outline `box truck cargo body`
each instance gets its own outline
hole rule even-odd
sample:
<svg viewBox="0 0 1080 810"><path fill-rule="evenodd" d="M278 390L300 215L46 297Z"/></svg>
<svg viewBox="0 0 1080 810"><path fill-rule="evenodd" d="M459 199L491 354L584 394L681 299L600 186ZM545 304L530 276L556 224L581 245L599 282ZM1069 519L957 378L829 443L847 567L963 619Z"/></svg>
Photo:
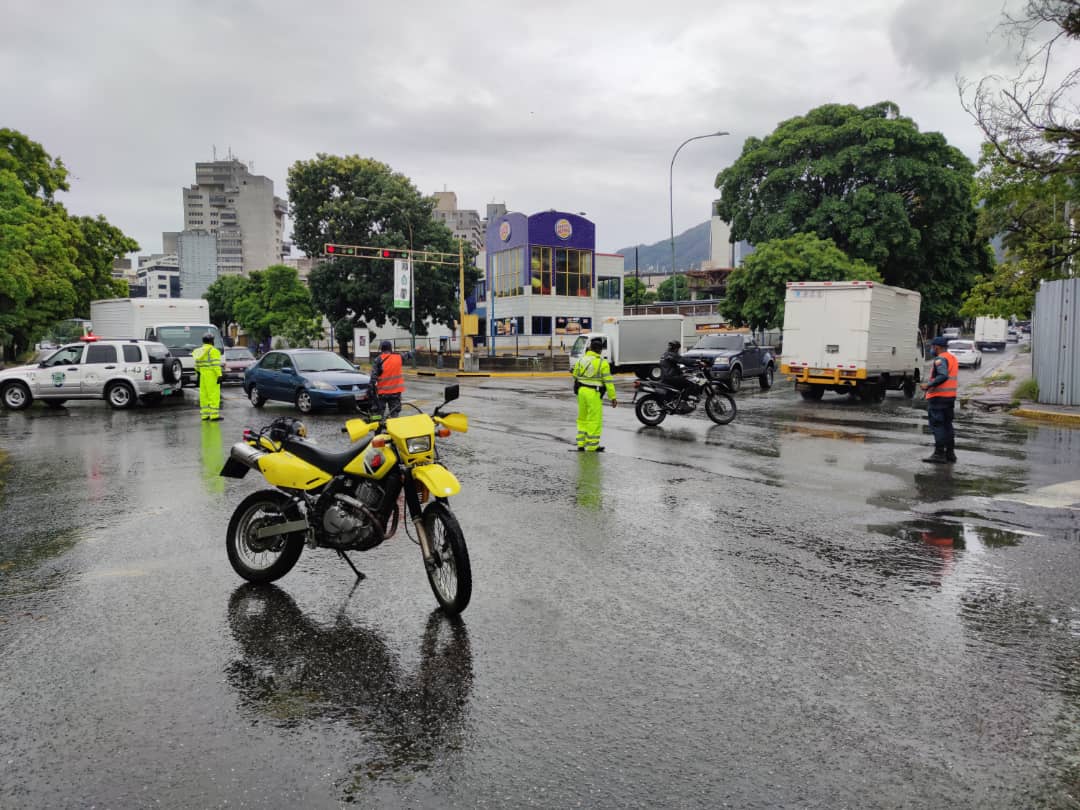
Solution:
<svg viewBox="0 0 1080 810"><path fill-rule="evenodd" d="M591 338L600 338L603 344L601 355L608 360L613 373L632 372L642 379L660 379L659 358L666 351L669 341L682 341L683 316L674 314L612 317L605 319L599 326L599 330L579 336L571 348L570 357L571 368L588 349Z"/></svg>
<svg viewBox="0 0 1080 810"><path fill-rule="evenodd" d="M922 375L922 342L918 330L921 296L916 292L866 281L838 281L834 282L789 282L786 289L781 372L794 376L797 390L807 399L820 399L826 390L854 394L871 401L881 400L887 390L900 390L911 398Z"/></svg>
<svg viewBox="0 0 1080 810"><path fill-rule="evenodd" d="M179 358L183 367L183 383L194 386L197 377L191 352L202 343L203 334L211 334L217 347L223 350L224 346L219 329L210 323L208 303L205 299L166 299L129 298L91 301L91 326L95 335L104 339L144 339L158 341L167 346L173 356Z"/></svg>
<svg viewBox="0 0 1080 810"><path fill-rule="evenodd" d="M984 316L976 317L974 335L976 346L980 351L990 349L997 351L1002 351L1007 347L1008 325L1007 319Z"/></svg>

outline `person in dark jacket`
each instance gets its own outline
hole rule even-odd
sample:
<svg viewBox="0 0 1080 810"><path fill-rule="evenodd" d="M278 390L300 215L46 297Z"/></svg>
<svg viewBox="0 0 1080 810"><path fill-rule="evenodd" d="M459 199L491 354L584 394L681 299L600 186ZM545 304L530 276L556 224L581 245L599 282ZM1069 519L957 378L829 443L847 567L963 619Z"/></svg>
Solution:
<svg viewBox="0 0 1080 810"><path fill-rule="evenodd" d="M956 462L953 421L958 385L959 364L957 358L947 350L949 339L943 336L934 338L931 345L935 358L932 365L931 378L920 388L925 391L928 407L928 419L935 441L934 454L922 460L928 463L943 464Z"/></svg>
<svg viewBox="0 0 1080 810"><path fill-rule="evenodd" d="M670 341L666 352L662 354L660 360L661 382L666 385L679 390L679 396L690 384L684 374L684 367L696 365L696 360L678 354L682 344L678 341Z"/></svg>

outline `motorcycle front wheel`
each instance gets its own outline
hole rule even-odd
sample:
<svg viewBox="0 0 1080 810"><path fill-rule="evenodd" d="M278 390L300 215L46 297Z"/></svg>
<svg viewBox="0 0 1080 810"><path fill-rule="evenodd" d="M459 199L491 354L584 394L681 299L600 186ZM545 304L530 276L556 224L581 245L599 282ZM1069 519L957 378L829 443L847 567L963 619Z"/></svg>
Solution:
<svg viewBox="0 0 1080 810"><path fill-rule="evenodd" d="M730 423L736 417L736 406L733 396L715 391L707 394L705 402L705 411L709 418L717 424L722 425Z"/></svg>
<svg viewBox="0 0 1080 810"><path fill-rule="evenodd" d="M424 528L432 547L435 563L427 568L427 576L434 595L445 612L451 615L460 614L470 602L472 586L471 567L463 533L456 518L445 503L437 501L426 506L422 516Z"/></svg>
<svg viewBox="0 0 1080 810"><path fill-rule="evenodd" d="M250 495L239 504L231 517L227 531L226 542L228 558L236 573L250 582L265 583L279 579L291 570L299 558L304 546L303 532L259 538L256 533L264 527L289 520L285 511L290 502L287 496L275 490L261 490Z"/></svg>
<svg viewBox="0 0 1080 810"><path fill-rule="evenodd" d="M638 400L635 406L635 414L639 421L648 426L656 426L663 422L667 414L662 404L656 395L650 394Z"/></svg>

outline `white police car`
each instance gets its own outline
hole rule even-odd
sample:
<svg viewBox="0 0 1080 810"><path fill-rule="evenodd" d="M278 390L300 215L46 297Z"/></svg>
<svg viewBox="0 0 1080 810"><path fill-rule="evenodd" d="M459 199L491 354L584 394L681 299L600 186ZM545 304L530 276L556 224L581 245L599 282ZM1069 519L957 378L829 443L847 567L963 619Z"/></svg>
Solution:
<svg viewBox="0 0 1080 810"><path fill-rule="evenodd" d="M36 398L51 407L58 407L70 399L104 399L115 409L130 408L140 399L147 404L155 404L181 387L182 365L162 343L139 340L96 340L68 344L47 355L38 363L0 370L0 403L8 410L21 410L30 406Z"/></svg>

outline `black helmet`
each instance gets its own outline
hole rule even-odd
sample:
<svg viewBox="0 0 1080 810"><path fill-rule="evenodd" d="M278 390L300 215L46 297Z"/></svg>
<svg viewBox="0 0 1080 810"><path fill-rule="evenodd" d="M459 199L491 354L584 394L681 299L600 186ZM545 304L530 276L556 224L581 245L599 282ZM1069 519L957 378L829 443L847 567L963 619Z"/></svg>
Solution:
<svg viewBox="0 0 1080 810"><path fill-rule="evenodd" d="M673 341L669 341L668 346L669 350L676 351L681 348L681 342L674 340Z"/></svg>
<svg viewBox="0 0 1080 810"><path fill-rule="evenodd" d="M381 352L388 352L393 351L393 343L389 340L382 340L380 344L379 348Z"/></svg>
<svg viewBox="0 0 1080 810"><path fill-rule="evenodd" d="M207 333L202 336L202 342L206 344L213 343L213 336L209 333Z"/></svg>
<svg viewBox="0 0 1080 810"><path fill-rule="evenodd" d="M590 340L589 347L590 350L598 353L602 350L603 346L603 341L600 337L595 337Z"/></svg>

